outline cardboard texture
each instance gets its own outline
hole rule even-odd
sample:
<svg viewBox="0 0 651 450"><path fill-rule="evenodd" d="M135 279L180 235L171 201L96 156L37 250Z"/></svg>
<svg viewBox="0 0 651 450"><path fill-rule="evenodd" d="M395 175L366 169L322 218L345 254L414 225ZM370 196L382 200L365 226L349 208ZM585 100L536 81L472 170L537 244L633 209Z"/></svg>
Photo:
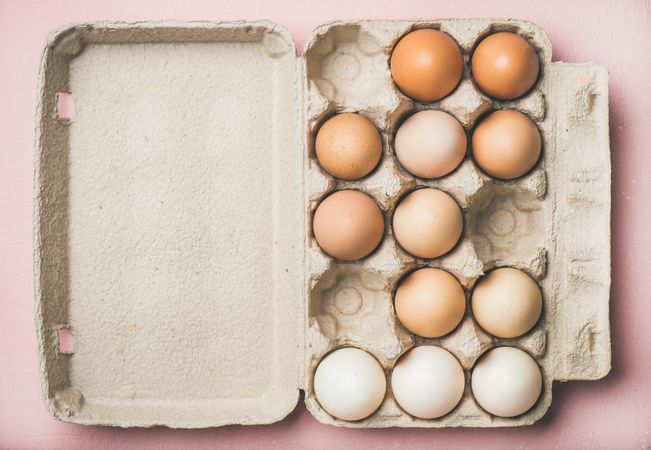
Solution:
<svg viewBox="0 0 651 450"><path fill-rule="evenodd" d="M40 77L36 151L35 212L35 280L42 383L48 408L57 419L75 423L132 426L202 427L276 422L294 409L301 388L311 414L324 423L354 427L516 426L534 423L550 405L552 380L590 380L605 376L610 368L609 298L610 278L610 165L606 69L598 65L551 62L551 45L542 31L532 23L499 19L455 19L451 20L333 22L315 29L302 57L297 57L290 34L269 22L168 22L79 24L53 32L46 45ZM443 346L457 357L466 371L466 382L479 355L498 345L513 345L528 351L543 369L543 395L531 411L510 420L489 415L474 402L468 385L459 407L435 421L416 419L399 409L389 390L379 411L359 422L343 422L326 414L315 399L311 382L315 367L326 352L350 344L374 354L389 375L396 360L411 347L427 342ZM460 44L466 61L479 39L494 30L511 30L526 36L538 49L542 73L532 92L517 101L497 103L477 91L467 70L458 89L442 101L420 105L402 95L391 82L388 62L392 47L405 32L422 27L440 28ZM508 265L528 271L543 288L544 317L532 331L517 339L495 339L478 328L469 311L458 329L440 339L422 339L409 334L396 319L391 298L403 273L424 265L446 268L462 282L468 294L479 277L494 267ZM535 120L543 136L543 160L526 177L506 183L481 174L468 155L457 171L440 180L426 181L409 176L396 162L391 143L400 121L416 110L434 108L452 113L469 132L482 113L501 107L517 108ZM325 256L312 237L311 217L320 199L339 188L354 188L370 193L385 210L386 234L378 250L358 263L342 263ZM435 186L451 194L463 208L465 225L461 243L445 257L425 261L408 255L396 245L389 224L395 206L404 195L419 186ZM367 178L350 182L332 179L317 166L313 148L314 134L324 119L339 111L357 111L372 121L382 134L385 149L380 166ZM58 93L71 93L74 116L56 113L67 109Z"/></svg>

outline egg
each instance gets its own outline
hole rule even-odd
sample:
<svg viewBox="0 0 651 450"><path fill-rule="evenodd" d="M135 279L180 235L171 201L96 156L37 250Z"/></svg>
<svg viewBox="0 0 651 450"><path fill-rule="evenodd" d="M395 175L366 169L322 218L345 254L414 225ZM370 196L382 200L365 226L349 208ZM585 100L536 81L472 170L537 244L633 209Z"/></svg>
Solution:
<svg viewBox="0 0 651 450"><path fill-rule="evenodd" d="M315 150L317 159L322 168L331 175L338 178L348 180L358 179L370 173L377 165L381 157L382 145L380 134L374 125L367 119L359 114L349 113L342 113L334 116L327 120L318 131L315 142Z"/></svg>
<svg viewBox="0 0 651 450"><path fill-rule="evenodd" d="M429 29L423 29L409 32L399 40L392 53L390 64L392 78L400 90L410 97L422 102L429 102L438 100L450 94L459 83L463 74L464 65L460 49L453 39L441 31Z"/></svg>
<svg viewBox="0 0 651 450"><path fill-rule="evenodd" d="M472 135L472 154L477 164L488 174L499 179L508 180L514 179L526 174L534 167L541 155L541 137L537 127L527 116L520 112L506 109L493 112L479 122Z"/></svg>
<svg viewBox="0 0 651 450"><path fill-rule="evenodd" d="M452 116L442 111L432 110L418 112L409 117L399 128L396 134L394 145L397 158L404 168L413 175L423 178L436 178L444 176L453 171L461 162L465 155L467 144L466 134L460 123Z"/></svg>
<svg viewBox="0 0 651 450"><path fill-rule="evenodd" d="M408 252L415 256L422 258L434 258L449 252L457 243L461 235L463 227L463 220L461 210L455 200L445 192L435 189L428 188L417 190L409 194L398 204L393 217L393 229L394 235L399 244Z"/></svg>
<svg viewBox="0 0 651 450"><path fill-rule="evenodd" d="M334 417L348 421L354 421L364 419L377 410L384 398L386 390L386 378L382 368L378 361L368 353L357 348L348 347L335 350L322 359L316 369L313 384L316 397L322 408Z"/></svg>
<svg viewBox="0 0 651 450"><path fill-rule="evenodd" d="M471 301L473 316L482 328L492 335L502 338L514 338L524 334L534 327L540 317L542 309L542 294L537 284L528 274L516 269L506 267L494 270L479 281L472 294Z"/></svg>
<svg viewBox="0 0 651 450"><path fill-rule="evenodd" d="M539 71L539 59L533 46L524 38L517 34L509 32L499 32L490 35L481 41L474 51L471 61L472 73L475 81L482 91L494 98L505 100L515 99L527 93L537 80Z"/></svg>
<svg viewBox="0 0 651 450"><path fill-rule="evenodd" d="M411 332L421 337L430 338L440 337L449 333L461 322L466 308L466 300L464 290L456 278L446 271L435 268L422 268L411 273L400 283L395 295L395 306L396 314L401 323Z"/></svg>
<svg viewBox="0 0 651 450"><path fill-rule="evenodd" d="M434 419L442 416L452 411L462 398L465 385L465 379L463 369L455 357L445 349L435 346L420 346L412 349L400 358L392 372L391 381L392 392L397 402L402 409L413 416L424 419Z"/></svg>
<svg viewBox="0 0 651 450"><path fill-rule="evenodd" d="M513 347L499 347L489 351L480 358L473 369L471 376L471 386L473 395L480 406L492 415L503 417L513 417L525 413L535 404L539 397L542 389L542 375L539 367L532 357L525 352Z"/></svg>
<svg viewBox="0 0 651 450"><path fill-rule="evenodd" d="M349 261L360 259L371 253L379 244L382 238L384 230L384 219L381 210L371 197L357 190L342 190L329 195L320 203L315 212L313 222L313 228L315 239L323 251L334 258Z"/></svg>

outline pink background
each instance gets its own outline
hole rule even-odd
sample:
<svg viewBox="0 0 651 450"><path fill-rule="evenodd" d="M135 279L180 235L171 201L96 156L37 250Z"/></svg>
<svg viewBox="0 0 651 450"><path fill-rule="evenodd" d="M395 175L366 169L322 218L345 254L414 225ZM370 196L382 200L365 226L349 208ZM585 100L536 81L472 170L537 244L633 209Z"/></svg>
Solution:
<svg viewBox="0 0 651 450"><path fill-rule="evenodd" d="M0 0L0 202L0 445L4 448L206 448L215 446L241 448L337 448L348 447L403 448L435 447L446 448L647 448L651 443L651 341L650 337L651 302L648 295L649 267L651 263L651 176L651 116L651 50L650 1L495 1L463 0L430 2L330 0L317 5L306 2L250 0L246 1L132 0L90 1ZM49 30L72 21L182 19L194 20L269 19L287 27L301 49L311 30L321 23L338 18L421 18L481 16L508 17L532 20L546 30L554 46L554 59L575 62L597 61L610 69L611 127L613 174L613 277L612 300L613 371L606 379L596 382L577 382L553 386L554 403L546 417L534 426L520 429L376 430L348 430L321 425L306 412L302 402L286 420L272 426L236 427L203 430L127 429L76 426L55 421L45 410L40 391L34 322L31 227L34 123L37 71L42 47Z"/></svg>

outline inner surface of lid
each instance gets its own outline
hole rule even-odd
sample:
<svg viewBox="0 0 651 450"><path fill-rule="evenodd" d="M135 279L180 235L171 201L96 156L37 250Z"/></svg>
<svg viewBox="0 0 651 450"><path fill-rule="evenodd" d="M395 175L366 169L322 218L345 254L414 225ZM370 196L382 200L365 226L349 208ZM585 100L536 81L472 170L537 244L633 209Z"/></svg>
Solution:
<svg viewBox="0 0 651 450"><path fill-rule="evenodd" d="M303 256L301 180L302 154L297 148L297 63L291 36L273 26L259 23L185 29L103 28L87 29L83 50L69 61L68 89L74 102L74 117L68 126L67 165L67 203L64 211L43 209L42 216L60 214L51 231L41 229L43 246L48 246L47 232L66 234L67 258L57 269L66 273L66 291L43 284L41 302L65 302L65 326L74 331L74 352L65 356L67 363L54 399L73 395L83 399L69 421L127 426L160 424L187 427L276 422L297 404L302 317L301 313ZM57 409L63 402L54 401L55 415L71 415ZM45 316L44 327L59 326Z"/></svg>

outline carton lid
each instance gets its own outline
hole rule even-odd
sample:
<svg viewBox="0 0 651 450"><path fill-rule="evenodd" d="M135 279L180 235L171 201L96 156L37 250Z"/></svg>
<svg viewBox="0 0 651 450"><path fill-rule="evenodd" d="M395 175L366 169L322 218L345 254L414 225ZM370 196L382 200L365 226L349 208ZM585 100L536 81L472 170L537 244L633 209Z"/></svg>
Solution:
<svg viewBox="0 0 651 450"><path fill-rule="evenodd" d="M303 281L304 229L302 179L300 67L289 32L269 22L150 23L100 23L76 25L54 32L47 43L41 72L37 124L35 201L35 279L42 382L48 407L55 417L69 422L129 426L203 427L230 424L255 424L279 421L296 406L303 345ZM57 117L57 110L74 109L74 117ZM66 334L75 341L68 349L58 337ZM74 104L64 109L61 98Z"/></svg>

